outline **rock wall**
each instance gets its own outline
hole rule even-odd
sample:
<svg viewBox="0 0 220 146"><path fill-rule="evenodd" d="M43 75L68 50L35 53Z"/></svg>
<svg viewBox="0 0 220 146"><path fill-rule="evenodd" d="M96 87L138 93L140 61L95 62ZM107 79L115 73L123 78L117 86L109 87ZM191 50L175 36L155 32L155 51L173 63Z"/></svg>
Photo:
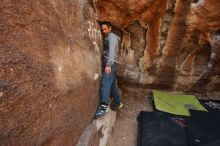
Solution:
<svg viewBox="0 0 220 146"><path fill-rule="evenodd" d="M214 0L130 0L123 0L119 1L115 0L97 0L96 4L98 11L100 21L106 20L112 22L115 27L116 32L122 37L122 42L120 56L122 65L118 74L123 84L134 84L138 86L151 87L174 90L203 92L210 91L216 91L220 89L220 67L218 62L219 58L220 37L220 1Z"/></svg>
<svg viewBox="0 0 220 146"><path fill-rule="evenodd" d="M101 35L98 24L96 22L96 15L92 3L85 0L71 0L67 1L59 0L21 0L17 1L5 0L0 2L0 85L0 146L40 146L62 146L71 146L75 145L86 126L91 122L99 100L100 62Z"/></svg>

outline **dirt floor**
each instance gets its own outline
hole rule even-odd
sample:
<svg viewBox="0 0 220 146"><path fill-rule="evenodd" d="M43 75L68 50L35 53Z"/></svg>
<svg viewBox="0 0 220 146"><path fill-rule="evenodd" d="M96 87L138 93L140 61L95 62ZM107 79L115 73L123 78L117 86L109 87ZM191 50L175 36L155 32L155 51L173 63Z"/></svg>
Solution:
<svg viewBox="0 0 220 146"><path fill-rule="evenodd" d="M141 110L148 111L152 111L153 109L150 101L147 96L148 92L146 89L132 88L125 88L127 89L123 89L122 98L122 99L124 106L117 114L117 118L111 137L110 135L109 141L107 146L135 146L137 145L138 127L138 123L137 118Z"/></svg>

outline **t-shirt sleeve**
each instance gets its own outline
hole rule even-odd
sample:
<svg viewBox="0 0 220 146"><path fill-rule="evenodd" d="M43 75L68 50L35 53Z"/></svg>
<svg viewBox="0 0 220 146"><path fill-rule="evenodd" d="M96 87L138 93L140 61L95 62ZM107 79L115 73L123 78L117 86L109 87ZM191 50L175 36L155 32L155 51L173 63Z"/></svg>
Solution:
<svg viewBox="0 0 220 146"><path fill-rule="evenodd" d="M115 57L116 49L118 45L118 41L117 37L111 34L108 36L109 46L109 53L106 65L112 66L115 61Z"/></svg>

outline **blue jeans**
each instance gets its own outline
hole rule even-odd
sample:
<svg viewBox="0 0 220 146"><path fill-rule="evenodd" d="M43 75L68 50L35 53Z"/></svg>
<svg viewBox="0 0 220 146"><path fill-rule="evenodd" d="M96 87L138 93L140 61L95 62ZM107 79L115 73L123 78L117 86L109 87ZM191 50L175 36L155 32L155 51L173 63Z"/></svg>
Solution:
<svg viewBox="0 0 220 146"><path fill-rule="evenodd" d="M110 96L114 98L115 104L119 104L121 101L121 99L117 85L116 78L116 73L117 65L118 64L114 63L111 68L111 73L107 75L104 70L103 68L103 70L101 84L101 103L109 104L110 98Z"/></svg>

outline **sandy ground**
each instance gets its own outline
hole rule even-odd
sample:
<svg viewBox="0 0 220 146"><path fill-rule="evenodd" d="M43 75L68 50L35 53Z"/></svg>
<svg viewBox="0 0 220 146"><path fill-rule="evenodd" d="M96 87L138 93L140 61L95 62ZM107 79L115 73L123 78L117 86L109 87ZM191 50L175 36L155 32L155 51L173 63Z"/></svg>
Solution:
<svg viewBox="0 0 220 146"><path fill-rule="evenodd" d="M149 92L145 89L133 88L127 88L123 90L122 99L124 106L117 114L117 119L112 134L109 139L108 145L106 146L135 146L137 145L138 127L138 123L137 118L141 110L148 111L152 111L152 106L150 101L147 96L147 92Z"/></svg>

